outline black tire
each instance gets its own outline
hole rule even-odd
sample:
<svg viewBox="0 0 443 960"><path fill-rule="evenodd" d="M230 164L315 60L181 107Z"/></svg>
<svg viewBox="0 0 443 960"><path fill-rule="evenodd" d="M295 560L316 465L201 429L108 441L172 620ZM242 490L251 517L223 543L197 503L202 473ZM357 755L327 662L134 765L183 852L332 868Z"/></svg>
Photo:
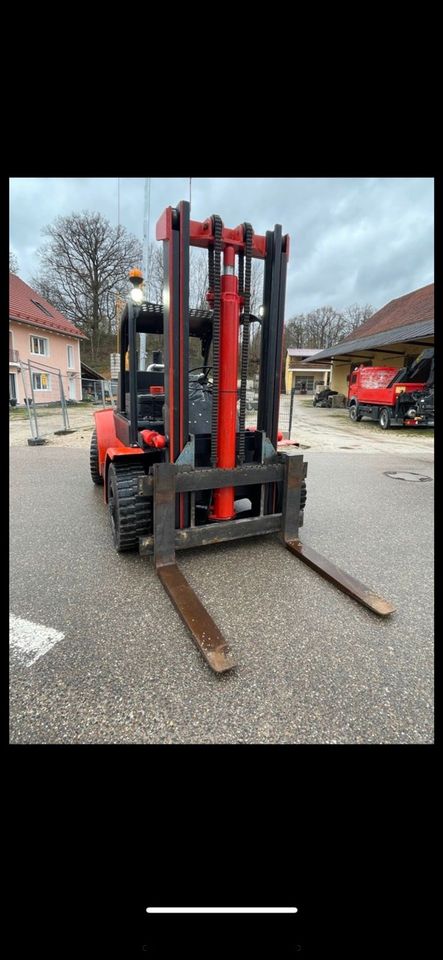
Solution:
<svg viewBox="0 0 443 960"><path fill-rule="evenodd" d="M92 480L96 485L103 485L103 478L99 472L99 459L96 430L94 429L92 434L90 448L90 472Z"/></svg>
<svg viewBox="0 0 443 960"><path fill-rule="evenodd" d="M381 408L379 412L379 424L382 429L385 430L389 428L391 419L389 409L387 408Z"/></svg>
<svg viewBox="0 0 443 960"><path fill-rule="evenodd" d="M114 546L118 552L133 550L138 548L139 537L150 535L152 531L152 498L142 497L138 494L138 479L146 474L143 467L137 464L118 464L112 463L109 467L107 484L109 509Z"/></svg>
<svg viewBox="0 0 443 960"><path fill-rule="evenodd" d="M302 512L305 508L307 500L307 488L306 481L302 480L301 488L300 503L300 511ZM276 511L281 513L283 504L283 484L279 484L279 489L276 506Z"/></svg>
<svg viewBox="0 0 443 960"><path fill-rule="evenodd" d="M349 409L349 415L350 419L354 422L360 422L362 418L362 415L358 413L358 408L356 404L352 404Z"/></svg>

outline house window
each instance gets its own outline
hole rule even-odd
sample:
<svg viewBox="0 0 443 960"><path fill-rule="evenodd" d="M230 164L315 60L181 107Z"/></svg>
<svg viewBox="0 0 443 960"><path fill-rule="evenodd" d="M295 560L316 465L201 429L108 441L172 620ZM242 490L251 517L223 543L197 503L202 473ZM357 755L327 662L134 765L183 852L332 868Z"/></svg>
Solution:
<svg viewBox="0 0 443 960"><path fill-rule="evenodd" d="M49 356L49 342L47 338L43 338L34 336L30 336L30 349L32 354L42 355L45 356Z"/></svg>
<svg viewBox="0 0 443 960"><path fill-rule="evenodd" d="M67 347L67 365L68 369L73 369L74 367L74 359L73 348L70 344Z"/></svg>
<svg viewBox="0 0 443 960"><path fill-rule="evenodd" d="M37 391L43 391L51 389L50 380L50 374L32 372L32 377L33 389Z"/></svg>

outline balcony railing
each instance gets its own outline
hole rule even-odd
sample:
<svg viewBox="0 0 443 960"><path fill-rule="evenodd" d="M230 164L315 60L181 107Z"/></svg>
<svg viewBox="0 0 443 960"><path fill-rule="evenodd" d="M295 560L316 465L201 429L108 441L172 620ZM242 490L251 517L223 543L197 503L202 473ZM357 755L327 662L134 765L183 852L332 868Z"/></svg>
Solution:
<svg viewBox="0 0 443 960"><path fill-rule="evenodd" d="M9 362L12 363L18 363L19 361L19 353L16 349L9 348Z"/></svg>

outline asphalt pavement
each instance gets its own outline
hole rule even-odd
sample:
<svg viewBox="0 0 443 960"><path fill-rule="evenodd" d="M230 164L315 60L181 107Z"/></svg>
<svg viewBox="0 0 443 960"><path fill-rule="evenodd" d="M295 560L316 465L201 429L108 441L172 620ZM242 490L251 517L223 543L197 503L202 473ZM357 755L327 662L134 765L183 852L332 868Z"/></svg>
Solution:
<svg viewBox="0 0 443 960"><path fill-rule="evenodd" d="M177 553L179 565L230 643L238 664L234 672L218 676L210 671L160 584L150 560L114 552L103 492L89 481L88 450L48 447L11 448L10 607L13 616L46 630L46 651L34 659L14 647L11 656L10 738L11 743L433 743L433 480L395 480L385 472L406 472L434 478L430 455L400 455L391 448L381 453L303 451L308 462L308 499L301 539L394 603L398 611L382 620L337 590L286 551L276 535Z"/></svg>

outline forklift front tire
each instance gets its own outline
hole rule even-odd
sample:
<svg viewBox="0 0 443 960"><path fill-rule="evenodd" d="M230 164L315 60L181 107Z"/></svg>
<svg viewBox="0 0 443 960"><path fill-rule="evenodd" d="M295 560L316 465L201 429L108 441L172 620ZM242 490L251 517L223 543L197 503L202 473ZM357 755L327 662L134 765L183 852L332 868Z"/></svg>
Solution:
<svg viewBox="0 0 443 960"><path fill-rule="evenodd" d="M90 448L90 472L92 480L96 485L103 485L103 478L100 474L99 469L99 459L96 430L94 429L92 434Z"/></svg>

